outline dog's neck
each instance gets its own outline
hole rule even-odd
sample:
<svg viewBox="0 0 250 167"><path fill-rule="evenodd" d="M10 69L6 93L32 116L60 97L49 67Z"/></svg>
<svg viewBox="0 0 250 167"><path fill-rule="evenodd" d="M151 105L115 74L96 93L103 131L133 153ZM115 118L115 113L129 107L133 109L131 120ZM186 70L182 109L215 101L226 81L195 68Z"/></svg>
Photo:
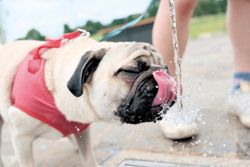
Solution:
<svg viewBox="0 0 250 167"><path fill-rule="evenodd" d="M88 91L84 85L84 92L82 96L76 97L69 91L67 87L67 83L75 70L78 64L81 57L85 51L83 50L79 50L77 46L77 42L71 42L75 44L66 44L70 46L57 49L53 49L49 50L42 56L46 58L45 72L45 76L46 84L48 88L51 92L54 97L56 105L61 112L66 116L67 120L72 121L83 123L89 123L98 120L95 110L89 100ZM91 46L92 41L86 41L86 51L88 50L88 46Z"/></svg>
<svg viewBox="0 0 250 167"><path fill-rule="evenodd" d="M64 91L60 90L57 94L54 95L57 96L57 97L55 101L58 108L62 113L66 116L67 120L79 122L84 123L90 123L98 120L98 118L96 115L96 113L92 105L89 100L88 96L88 92L85 88L83 95L77 98L70 93L68 93L68 90L66 89L62 90ZM68 94L70 94L65 97L62 96L66 94Z"/></svg>

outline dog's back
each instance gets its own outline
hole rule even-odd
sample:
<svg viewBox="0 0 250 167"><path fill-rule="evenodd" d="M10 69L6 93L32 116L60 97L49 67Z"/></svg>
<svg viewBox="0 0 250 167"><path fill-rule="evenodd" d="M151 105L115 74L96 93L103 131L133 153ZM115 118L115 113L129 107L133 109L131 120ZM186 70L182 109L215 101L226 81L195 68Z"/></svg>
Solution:
<svg viewBox="0 0 250 167"><path fill-rule="evenodd" d="M14 78L17 68L19 64L27 54L28 52L37 46L41 45L44 42L32 41L17 41L4 45L0 45L0 97L0 109L1 115L5 121L8 120L7 113L8 110L11 105L11 94L13 78Z"/></svg>

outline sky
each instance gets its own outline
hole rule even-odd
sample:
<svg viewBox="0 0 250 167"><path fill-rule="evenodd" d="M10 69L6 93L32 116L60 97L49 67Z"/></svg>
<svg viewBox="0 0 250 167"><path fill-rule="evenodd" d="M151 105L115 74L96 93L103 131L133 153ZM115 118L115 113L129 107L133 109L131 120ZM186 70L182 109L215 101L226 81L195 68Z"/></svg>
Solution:
<svg viewBox="0 0 250 167"><path fill-rule="evenodd" d="M63 32L63 25L68 24L72 28L76 28L77 26L81 26L85 24L87 20L99 21L103 24L109 24L113 19L126 17L131 14L143 13L145 11L151 0L110 0L106 1L102 0L0 0L2 27L4 28L5 32L6 41L7 43L19 38L25 37L28 31L33 28L37 29L41 34L46 36L53 37L59 37Z"/></svg>

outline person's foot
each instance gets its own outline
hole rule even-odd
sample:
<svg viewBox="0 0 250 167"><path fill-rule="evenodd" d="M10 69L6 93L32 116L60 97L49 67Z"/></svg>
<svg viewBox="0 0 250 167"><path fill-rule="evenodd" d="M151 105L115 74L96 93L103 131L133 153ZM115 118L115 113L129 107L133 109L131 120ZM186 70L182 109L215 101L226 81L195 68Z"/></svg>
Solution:
<svg viewBox="0 0 250 167"><path fill-rule="evenodd" d="M179 123L175 123L172 125L168 125L166 121L164 120L163 119L160 123L161 128L163 133L165 137L171 139L176 140L188 138L194 136L198 134L198 127L196 123L190 124L192 125L187 125Z"/></svg>
<svg viewBox="0 0 250 167"><path fill-rule="evenodd" d="M239 117L240 120L243 125L249 128L250 128L250 82L246 82L244 81L240 83L240 88L239 90L235 90L233 94L229 97L228 106L228 112L232 115Z"/></svg>

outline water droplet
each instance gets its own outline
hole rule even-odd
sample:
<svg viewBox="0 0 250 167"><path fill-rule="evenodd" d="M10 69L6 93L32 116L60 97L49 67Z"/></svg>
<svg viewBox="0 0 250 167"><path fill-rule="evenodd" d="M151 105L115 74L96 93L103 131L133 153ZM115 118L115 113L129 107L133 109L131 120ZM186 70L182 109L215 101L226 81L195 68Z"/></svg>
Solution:
<svg viewBox="0 0 250 167"><path fill-rule="evenodd" d="M211 158L215 161L217 160L217 156L216 155Z"/></svg>
<svg viewBox="0 0 250 167"><path fill-rule="evenodd" d="M180 74L180 72L178 68L176 68L175 74L178 75Z"/></svg>
<svg viewBox="0 0 250 167"><path fill-rule="evenodd" d="M214 99L214 95L210 95L212 102Z"/></svg>
<svg viewBox="0 0 250 167"><path fill-rule="evenodd" d="M197 117L197 118L200 122L202 119L202 114L199 114Z"/></svg>
<svg viewBox="0 0 250 167"><path fill-rule="evenodd" d="M211 142L208 143L210 144L208 145L213 146L213 143Z"/></svg>
<svg viewBox="0 0 250 167"><path fill-rule="evenodd" d="M207 154L205 153L202 154L204 155L202 156L207 157Z"/></svg>
<svg viewBox="0 0 250 167"><path fill-rule="evenodd" d="M80 131L80 130L76 125L75 128L78 130L76 131Z"/></svg>
<svg viewBox="0 0 250 167"><path fill-rule="evenodd" d="M203 124L203 125L207 123L204 121L202 121L201 124Z"/></svg>
<svg viewBox="0 0 250 167"><path fill-rule="evenodd" d="M202 89L201 83L198 83L198 88L201 92L203 88Z"/></svg>
<svg viewBox="0 0 250 167"><path fill-rule="evenodd" d="M207 147L203 146L203 150L206 150L206 148Z"/></svg>
<svg viewBox="0 0 250 167"><path fill-rule="evenodd" d="M173 147L170 147L170 151L173 151Z"/></svg>

